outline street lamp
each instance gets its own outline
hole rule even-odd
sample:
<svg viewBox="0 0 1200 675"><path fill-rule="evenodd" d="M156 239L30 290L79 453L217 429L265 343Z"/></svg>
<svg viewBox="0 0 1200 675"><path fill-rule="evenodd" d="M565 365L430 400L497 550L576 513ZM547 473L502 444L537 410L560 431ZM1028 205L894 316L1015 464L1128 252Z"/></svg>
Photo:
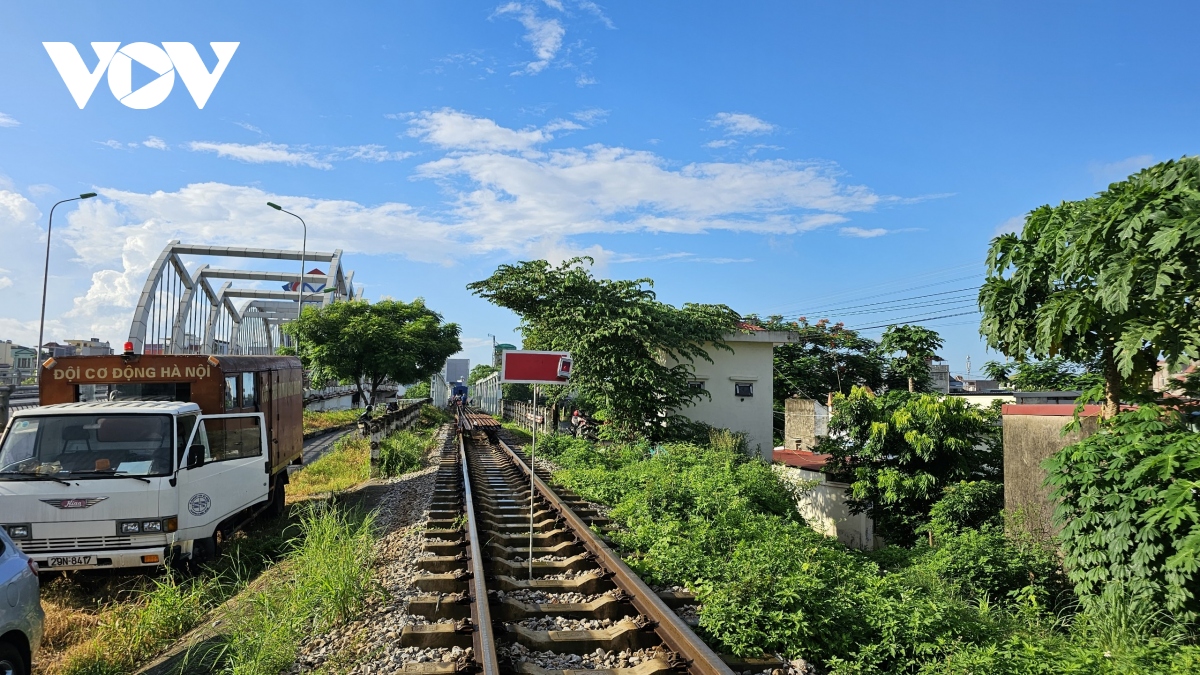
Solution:
<svg viewBox="0 0 1200 675"><path fill-rule="evenodd" d="M82 193L77 197L59 201L53 205L49 215L43 283L38 343L36 349L37 356L35 365L36 383L40 386L41 359L44 330L44 321L48 279L48 269L52 228L54 210L57 206L67 202L89 199L97 196L95 192Z"/></svg>
<svg viewBox="0 0 1200 675"><path fill-rule="evenodd" d="M304 287L306 246L306 236L307 230L305 221L298 215L284 209L280 206L272 202L268 202L267 205L276 210L294 216L301 222L303 229L302 250L300 276L298 287L298 300L297 319L298 321L302 313Z"/></svg>

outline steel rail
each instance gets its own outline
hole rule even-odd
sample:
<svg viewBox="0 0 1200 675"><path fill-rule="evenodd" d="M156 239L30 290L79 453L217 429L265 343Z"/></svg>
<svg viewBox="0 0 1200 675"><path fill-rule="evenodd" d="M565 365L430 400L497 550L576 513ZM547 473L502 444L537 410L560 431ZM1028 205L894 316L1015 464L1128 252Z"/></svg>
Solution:
<svg viewBox="0 0 1200 675"><path fill-rule="evenodd" d="M522 457L501 440L497 443L513 460L518 469L530 476L538 491L560 514L586 549L595 556L603 569L612 572L614 580L620 588L630 595L630 602L639 612L655 622L654 630L667 646L688 660L688 670L695 675L734 675L734 671L707 645L634 573L612 549L607 546L573 510L527 465Z"/></svg>
<svg viewBox="0 0 1200 675"><path fill-rule="evenodd" d="M485 571L483 563L483 551L478 534L464 438L460 429L459 443L464 495L464 511L467 517L472 575L471 585L475 599L471 604L471 613L474 626L473 634L474 658L484 675L500 675L485 578Z"/></svg>

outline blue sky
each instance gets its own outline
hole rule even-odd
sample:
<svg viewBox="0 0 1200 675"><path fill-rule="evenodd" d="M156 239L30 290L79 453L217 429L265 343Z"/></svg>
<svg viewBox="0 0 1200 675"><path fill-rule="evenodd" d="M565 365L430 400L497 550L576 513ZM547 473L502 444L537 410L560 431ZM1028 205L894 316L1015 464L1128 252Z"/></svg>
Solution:
<svg viewBox="0 0 1200 675"><path fill-rule="evenodd" d="M743 313L825 316L859 327L973 309L953 302L885 314L852 314L842 308L977 285L988 240L1037 205L1084 197L1144 165L1198 151L1200 98L1194 48L1197 8L1190 3L610 3L522 0L515 2L304 3L205 3L191 7L153 3L9 3L0 26L0 292L0 339L35 340L46 215L55 200L92 189L102 197L56 213L48 310L48 340L93 335L122 342L147 268L168 239L227 245L300 247L298 227L264 205L271 199L306 215L310 249L341 248L368 297L422 298L462 327L468 357L486 359L491 334L515 343L515 317L468 294L463 287L505 262L593 254L600 275L653 278L665 302L724 302ZM144 111L122 106L102 79L85 108L78 109L43 46L42 41L71 41L93 67L92 41L192 42L211 69L216 62L209 41L241 43L203 110L198 108L179 79L164 103ZM973 315L929 322L943 333L953 372L987 360ZM154 78L135 69L134 89Z"/></svg>

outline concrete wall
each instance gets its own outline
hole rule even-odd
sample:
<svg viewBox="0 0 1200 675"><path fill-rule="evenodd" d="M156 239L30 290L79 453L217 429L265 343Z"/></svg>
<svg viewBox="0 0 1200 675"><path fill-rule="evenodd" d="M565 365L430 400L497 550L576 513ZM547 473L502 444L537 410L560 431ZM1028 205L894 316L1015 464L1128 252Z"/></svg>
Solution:
<svg viewBox="0 0 1200 675"><path fill-rule="evenodd" d="M746 434L749 452L758 453L770 462L773 449L772 425L773 407L773 342L765 340L744 341L735 339L728 342L734 353L705 346L714 363L700 360L694 364L696 382L701 382L711 397L701 397L691 406L684 409L680 413L691 419ZM753 396L735 396L736 383L752 384Z"/></svg>
<svg viewBox="0 0 1200 675"><path fill-rule="evenodd" d="M812 450L820 437L828 436L829 409L817 401L810 399L790 398L785 400L784 446L788 449L797 450Z"/></svg>
<svg viewBox="0 0 1200 675"><path fill-rule="evenodd" d="M820 472L776 464L775 468L783 474L786 480L793 482L820 480L818 485L803 495L797 502L798 509L811 528L828 537L837 539L848 546L862 550L872 550L881 546L883 541L874 535L873 522L867 514L851 514L846 501L846 484L830 481Z"/></svg>
<svg viewBox="0 0 1200 675"><path fill-rule="evenodd" d="M1083 418L1082 430L1063 436L1060 431L1072 420L1073 405L1049 405L1029 406L1011 405L1004 407L1003 430L1005 507L1012 512L1024 512L1026 529L1036 534L1058 532L1053 523L1054 503L1049 499L1050 488L1043 485L1047 475L1040 463L1067 445L1075 443L1094 432L1097 427L1097 418L1093 416ZM1034 412L1042 412L1051 414L1029 414Z"/></svg>

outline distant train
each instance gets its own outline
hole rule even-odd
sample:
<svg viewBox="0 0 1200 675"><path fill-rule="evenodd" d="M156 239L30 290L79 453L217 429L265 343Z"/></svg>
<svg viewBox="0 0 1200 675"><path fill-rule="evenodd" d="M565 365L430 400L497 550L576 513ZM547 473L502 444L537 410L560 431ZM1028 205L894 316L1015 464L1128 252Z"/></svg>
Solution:
<svg viewBox="0 0 1200 675"><path fill-rule="evenodd" d="M451 401L458 399L465 403L468 400L469 388L465 383L457 382L452 385L450 392Z"/></svg>

